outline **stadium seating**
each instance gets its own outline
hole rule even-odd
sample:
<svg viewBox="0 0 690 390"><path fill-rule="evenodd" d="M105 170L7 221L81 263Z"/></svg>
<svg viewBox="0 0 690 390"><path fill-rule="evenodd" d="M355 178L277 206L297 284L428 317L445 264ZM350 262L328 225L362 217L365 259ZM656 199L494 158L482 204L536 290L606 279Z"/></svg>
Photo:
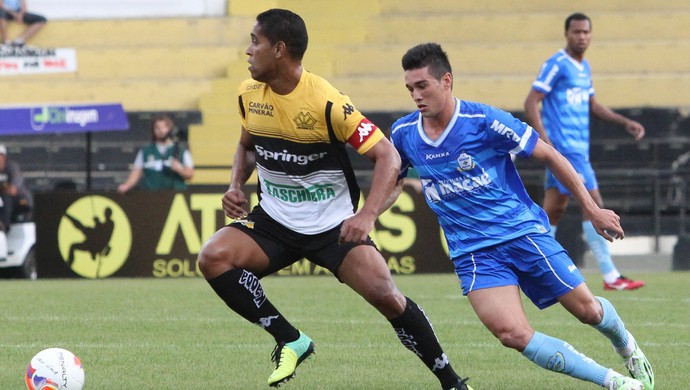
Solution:
<svg viewBox="0 0 690 390"><path fill-rule="evenodd" d="M414 109L402 81L400 57L411 45L432 40L444 45L454 65L456 93L463 98L489 103L520 114L524 98L543 60L564 45L563 24L565 16L574 11L570 2L543 0L520 2L505 0L491 2L455 0L423 3L394 0L356 0L315 3L309 0L273 0L266 2L242 0L228 2L228 17L51 21L31 44L41 47L72 47L77 49L78 72L71 74L4 77L0 86L4 104L48 102L121 101L128 112L197 112L200 117L186 121L190 145L197 169L193 185L227 185L233 150L238 139L239 119L235 104L237 83L248 76L245 50L256 13L268 7L291 8L303 16L310 31L310 47L304 60L305 68L329 79L339 89L350 96L362 112L380 119L381 128L390 125L396 114ZM652 159L651 166L664 167L686 147L690 121L682 110L670 115L668 110L686 106L690 80L690 38L686 32L690 19L690 5L686 2L659 2L652 0L613 0L605 2L587 0L576 5L593 19L593 43L587 55L595 73L595 85L599 99L615 109L635 109L630 114L647 122L648 137L660 138L647 149L639 148L629 152ZM629 147L626 132L606 127L593 129L593 159L601 166L619 166L626 154L610 152ZM123 162L117 162L118 151L95 138L93 148L104 153L93 163L114 174L131 162L138 138L134 136L122 147ZM636 160L631 166L644 166L644 160ZM672 141L664 144L665 135L672 135ZM649 110L663 110L658 116Z"/></svg>

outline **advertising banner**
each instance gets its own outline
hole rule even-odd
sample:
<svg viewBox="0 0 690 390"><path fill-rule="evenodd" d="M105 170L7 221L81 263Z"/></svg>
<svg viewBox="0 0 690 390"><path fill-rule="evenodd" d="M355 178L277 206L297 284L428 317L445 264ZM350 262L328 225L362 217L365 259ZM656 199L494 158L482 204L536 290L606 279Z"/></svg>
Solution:
<svg viewBox="0 0 690 390"><path fill-rule="evenodd" d="M122 105L118 103L102 103L104 104L72 105L41 105L26 107L0 107L0 135L29 135L43 133L92 132L99 131L127 130L130 125Z"/></svg>
<svg viewBox="0 0 690 390"><path fill-rule="evenodd" d="M73 48L50 48L20 47L3 46L0 50L0 76L10 76L26 74L70 73L77 70L76 50Z"/></svg>
<svg viewBox="0 0 690 390"><path fill-rule="evenodd" d="M111 277L196 277L201 276L196 264L196 258L204 242L228 222L221 208L222 189L218 192L136 192L127 194L64 192L36 194L34 219L37 225L37 257L39 278L76 277L97 279ZM452 272L453 267L448 257L441 231L433 214L428 208L421 194L412 191L402 193L396 204L379 218L372 236L393 274ZM306 260L302 260L277 273L282 276L330 274L327 270L315 266ZM250 189L245 194L251 195L252 205L257 202L257 197Z"/></svg>

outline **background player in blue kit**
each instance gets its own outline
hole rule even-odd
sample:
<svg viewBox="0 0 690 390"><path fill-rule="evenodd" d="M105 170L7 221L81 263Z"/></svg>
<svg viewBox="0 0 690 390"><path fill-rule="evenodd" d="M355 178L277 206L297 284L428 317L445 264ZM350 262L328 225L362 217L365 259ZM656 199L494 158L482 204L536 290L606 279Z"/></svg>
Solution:
<svg viewBox="0 0 690 390"><path fill-rule="evenodd" d="M645 135L644 127L639 123L614 112L601 104L595 98L590 66L584 55L590 41L592 28L590 19L585 14L575 13L567 18L565 24L566 48L560 50L545 62L524 103L525 111L529 124L538 132L541 139L552 146L568 159L582 179L590 195L599 206L603 208L603 202L592 166L589 160L589 144L590 132L589 127L590 113L605 121L622 125L637 141ZM604 281L604 288L608 290L632 290L644 286L644 282L629 279L621 275L612 260L607 242L596 230L587 216L583 215L582 227L585 240L597 262ZM543 206L549 218L552 234L555 238L556 228L567 206L571 195L566 186L559 182L548 169L546 175L544 201ZM541 115L538 107L542 103Z"/></svg>
<svg viewBox="0 0 690 390"><path fill-rule="evenodd" d="M397 120L391 129L391 139L401 156L401 171L394 196L400 193L408 169L412 166L417 170L428 205L436 213L447 240L451 258L465 294L482 323L507 347L515 349L539 366L612 389L653 389L654 379L651 366L610 302L591 293L579 271L565 251L549 233L548 219L544 211L530 199L511 159L511 155L538 160L546 165L580 204L598 233L603 235L605 230L621 238L625 236L617 215L612 211L600 208L591 197L568 161L552 147L540 139L534 130L508 113L487 105L459 100L452 95L453 75L447 55L438 44L428 43L411 48L402 58L406 86L419 110ZM567 342L533 331L522 307L520 289L541 309L558 302L583 323L591 325L608 338L624 361L632 377L627 377L594 361L578 352Z"/></svg>

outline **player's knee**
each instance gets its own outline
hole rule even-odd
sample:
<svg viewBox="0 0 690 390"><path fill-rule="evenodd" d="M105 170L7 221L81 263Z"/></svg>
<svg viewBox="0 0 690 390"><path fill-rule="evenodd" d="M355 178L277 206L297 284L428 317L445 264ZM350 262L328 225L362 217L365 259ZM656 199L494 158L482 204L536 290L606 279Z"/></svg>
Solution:
<svg viewBox="0 0 690 390"><path fill-rule="evenodd" d="M227 246L208 244L203 246L197 257L197 261L200 271L206 276L215 276L218 269L222 267L225 271L233 268L231 262L231 254Z"/></svg>
<svg viewBox="0 0 690 390"><path fill-rule="evenodd" d="M404 313L406 306L406 299L396 288L387 288L383 289L377 289L371 292L366 300L387 318L394 318Z"/></svg>
<svg viewBox="0 0 690 390"><path fill-rule="evenodd" d="M600 306L596 300L592 300L591 302L584 306L582 310L577 314L577 318L584 324L593 325L599 324L603 318L603 312Z"/></svg>
<svg viewBox="0 0 690 390"><path fill-rule="evenodd" d="M532 332L519 328L503 328L505 329L500 329L493 332L503 346L520 351L520 352L524 350L528 344L532 336Z"/></svg>

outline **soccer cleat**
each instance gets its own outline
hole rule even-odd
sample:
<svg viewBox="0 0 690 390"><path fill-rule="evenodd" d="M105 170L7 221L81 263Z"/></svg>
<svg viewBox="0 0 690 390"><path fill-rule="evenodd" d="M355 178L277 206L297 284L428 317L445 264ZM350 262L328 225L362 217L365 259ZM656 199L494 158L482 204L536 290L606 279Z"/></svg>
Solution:
<svg viewBox="0 0 690 390"><path fill-rule="evenodd" d="M609 390L647 390L643 383L635 379L623 376L619 376L611 379L609 386Z"/></svg>
<svg viewBox="0 0 690 390"><path fill-rule="evenodd" d="M460 380L450 388L444 388L444 390L472 390L474 389L465 383L469 380L469 378L460 379Z"/></svg>
<svg viewBox="0 0 690 390"><path fill-rule="evenodd" d="M621 275L615 282L611 283L604 282L604 290L614 290L618 291L625 290L634 290L643 287L646 283L643 281L637 281L629 279Z"/></svg>
<svg viewBox="0 0 690 390"><path fill-rule="evenodd" d="M275 370L268 379L268 385L272 387L278 387L290 380L295 376L295 371L298 365L314 353L314 343L308 336L300 331L300 336L297 340L288 343L280 342L275 348L272 354L272 359L276 364Z"/></svg>
<svg viewBox="0 0 690 390"><path fill-rule="evenodd" d="M627 361L625 364L631 376L644 384L644 390L653 390L655 383L654 374L651 365L646 357L639 347L637 346L631 357Z"/></svg>

